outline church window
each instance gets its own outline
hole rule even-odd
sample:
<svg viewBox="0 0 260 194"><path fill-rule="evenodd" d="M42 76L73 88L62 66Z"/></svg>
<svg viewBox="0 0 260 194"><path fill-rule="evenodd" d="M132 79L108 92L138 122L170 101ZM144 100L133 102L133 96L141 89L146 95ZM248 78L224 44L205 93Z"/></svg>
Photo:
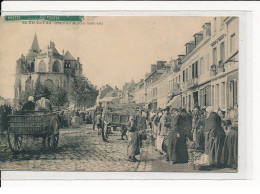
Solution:
<svg viewBox="0 0 260 194"><path fill-rule="evenodd" d="M34 64L34 62L31 62L31 66L30 71L33 72L35 71Z"/></svg>
<svg viewBox="0 0 260 194"><path fill-rule="evenodd" d="M38 66L38 72L46 72L46 65L44 61L42 60L41 60Z"/></svg>
<svg viewBox="0 0 260 194"><path fill-rule="evenodd" d="M60 63L56 60L53 65L53 72L60 72Z"/></svg>

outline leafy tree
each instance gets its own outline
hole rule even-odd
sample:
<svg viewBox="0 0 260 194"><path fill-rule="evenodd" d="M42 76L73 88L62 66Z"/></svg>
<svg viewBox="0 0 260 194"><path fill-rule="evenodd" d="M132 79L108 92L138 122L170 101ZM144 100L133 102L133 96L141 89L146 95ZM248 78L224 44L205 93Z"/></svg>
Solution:
<svg viewBox="0 0 260 194"><path fill-rule="evenodd" d="M39 98L42 93L45 93L46 95L50 95L51 93L50 89L44 85L39 81L37 79L37 82L35 83L34 92L34 96L37 98L35 99Z"/></svg>
<svg viewBox="0 0 260 194"><path fill-rule="evenodd" d="M87 78L83 77L76 77L74 78L74 82L72 85L72 97L74 101L76 101L79 106L89 107L93 106L98 95L98 91L94 85L90 83Z"/></svg>
<svg viewBox="0 0 260 194"><path fill-rule="evenodd" d="M51 100L52 104L59 107L62 106L68 102L68 98L67 97L68 95L66 90L64 89L66 88L60 87L55 87L55 85L52 89L50 97L50 102Z"/></svg>
<svg viewBox="0 0 260 194"><path fill-rule="evenodd" d="M43 93L47 94L47 96L49 96L50 101L54 106L58 106L58 107L62 106L68 102L68 97L67 99L68 93L65 88L57 86L53 86L52 88L49 88L44 85L43 86L40 82L36 82L34 90L34 97L35 95L36 99L39 99L39 96Z"/></svg>
<svg viewBox="0 0 260 194"><path fill-rule="evenodd" d="M33 89L33 94L35 98L35 100L39 100L41 93L47 94L52 104L52 105L60 107L60 106L64 106L67 102L71 101L75 101L80 106L86 107L90 107L94 105L97 97L98 96L98 92L97 87L90 83L90 82L87 78L83 77L74 77L73 83L72 84L70 89L70 87L66 88L57 86L49 87L46 86L42 84L38 79L36 83L35 82L35 86ZM22 105L27 101L28 95L24 94L20 96L19 103L20 104Z"/></svg>

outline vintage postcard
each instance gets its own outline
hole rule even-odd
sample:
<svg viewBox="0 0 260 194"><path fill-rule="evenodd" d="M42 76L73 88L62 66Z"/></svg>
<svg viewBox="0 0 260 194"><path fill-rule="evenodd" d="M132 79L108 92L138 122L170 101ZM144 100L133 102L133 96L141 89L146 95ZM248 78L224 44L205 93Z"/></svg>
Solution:
<svg viewBox="0 0 260 194"><path fill-rule="evenodd" d="M235 16L70 16L45 15L10 15L0 17L0 110L1 114L0 143L0 170L19 171L68 171L81 172L90 171L115 172L204 172L235 173L239 171L238 139L239 109L239 17Z"/></svg>

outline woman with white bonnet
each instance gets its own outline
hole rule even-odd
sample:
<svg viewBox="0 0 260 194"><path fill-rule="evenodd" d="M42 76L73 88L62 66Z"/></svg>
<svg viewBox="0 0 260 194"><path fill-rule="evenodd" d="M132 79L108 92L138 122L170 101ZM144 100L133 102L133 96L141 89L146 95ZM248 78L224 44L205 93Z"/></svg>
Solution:
<svg viewBox="0 0 260 194"><path fill-rule="evenodd" d="M135 156L140 154L140 151L138 137L138 133L136 121L134 117L135 116L130 116L129 119L129 121L127 125L128 139L128 143L127 150L128 160L132 162L134 162L138 161Z"/></svg>

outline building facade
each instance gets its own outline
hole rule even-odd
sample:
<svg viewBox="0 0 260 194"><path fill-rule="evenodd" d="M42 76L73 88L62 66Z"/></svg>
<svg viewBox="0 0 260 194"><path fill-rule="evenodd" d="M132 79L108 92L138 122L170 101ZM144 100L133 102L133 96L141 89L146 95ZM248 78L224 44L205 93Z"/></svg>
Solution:
<svg viewBox="0 0 260 194"><path fill-rule="evenodd" d="M145 83L144 79L141 79L136 85L133 91L133 100L135 103L140 104L145 103Z"/></svg>
<svg viewBox="0 0 260 194"><path fill-rule="evenodd" d="M146 74L144 86L142 90L138 84L134 91L134 95L136 99L143 99L135 102L145 102L150 109L164 108L168 105L185 108L186 110L193 109L196 104L201 107L212 106L215 111L221 110L225 111L233 117L237 117L238 97L238 75L239 57L238 53L239 45L239 17L213 17L212 20L203 25L201 31L195 33L192 40L185 44L186 50L185 55L179 55L176 60L170 60L168 64L166 61L157 63L157 65L151 65L151 72Z"/></svg>
<svg viewBox="0 0 260 194"><path fill-rule="evenodd" d="M132 79L130 83L125 83L122 90L122 93L120 101L122 103L129 103L133 101L134 99L134 92L136 85L135 81Z"/></svg>
<svg viewBox="0 0 260 194"><path fill-rule="evenodd" d="M116 85L115 88L111 87L111 86L107 84L103 86L99 89L99 95L97 97L95 105L97 106L100 102L102 105L102 106L106 106L107 102L112 103L110 104L115 104L120 103L120 101L122 98L122 90L119 90Z"/></svg>

